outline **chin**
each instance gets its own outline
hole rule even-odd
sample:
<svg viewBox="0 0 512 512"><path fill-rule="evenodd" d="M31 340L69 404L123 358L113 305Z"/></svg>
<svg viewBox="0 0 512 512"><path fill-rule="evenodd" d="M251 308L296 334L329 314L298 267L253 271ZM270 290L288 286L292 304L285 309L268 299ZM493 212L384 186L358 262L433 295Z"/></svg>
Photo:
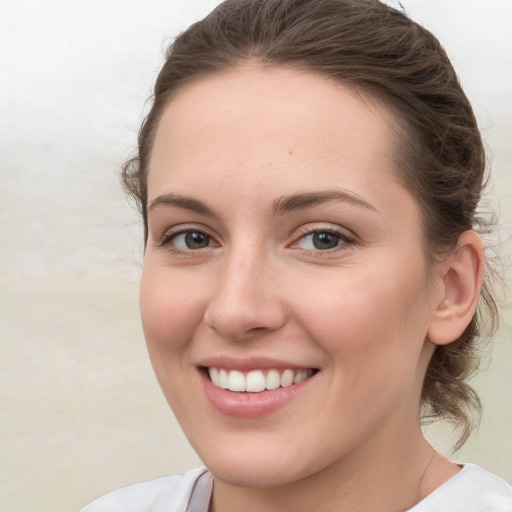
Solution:
<svg viewBox="0 0 512 512"><path fill-rule="evenodd" d="M273 488L285 486L312 476L320 472L334 463L337 457L330 449L328 453L323 450L312 457L306 446L299 448L298 444L292 444L289 436L285 439L281 438L279 443L265 442L265 438L257 440L258 434L254 433L253 443L248 439L244 442L223 443L225 450L213 451L207 447L199 455L211 473L218 479L229 485L248 488Z"/></svg>
<svg viewBox="0 0 512 512"><path fill-rule="evenodd" d="M281 487L302 479L307 476L306 471L302 472L299 468L295 468L292 472L289 464L283 464L271 457L267 457L267 461L263 463L259 463L252 461L246 461L238 459L232 460L229 457L221 461L217 460L211 464L206 465L215 478L220 480L227 484L234 486L248 488L270 488Z"/></svg>

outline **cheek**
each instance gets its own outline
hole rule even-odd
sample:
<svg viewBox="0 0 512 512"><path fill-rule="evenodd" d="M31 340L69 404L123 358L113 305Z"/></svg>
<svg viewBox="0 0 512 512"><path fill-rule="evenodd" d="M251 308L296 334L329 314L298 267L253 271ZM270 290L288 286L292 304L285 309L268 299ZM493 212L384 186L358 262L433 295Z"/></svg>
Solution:
<svg viewBox="0 0 512 512"><path fill-rule="evenodd" d="M330 299L311 297L309 309L304 309L303 314L310 338L329 356L327 370L332 377L331 385L334 392L326 396L325 407L332 411L350 411L350 417L357 422L357 418L364 422L398 408L405 403L415 406L422 372L420 364L426 332L426 319L423 294L419 283L415 283L419 291L412 293L412 288L404 293L404 289L393 284L374 281L369 279L329 288ZM346 421L344 413L339 421Z"/></svg>
<svg viewBox="0 0 512 512"><path fill-rule="evenodd" d="M202 322L206 300L201 297L200 290L196 283L191 283L187 280L169 272L161 271L157 272L145 267L142 276L140 290L140 304L142 321L147 344L151 356L155 352L159 354L176 352L186 347L198 325Z"/></svg>
<svg viewBox="0 0 512 512"><path fill-rule="evenodd" d="M392 366L403 361L410 360L411 355L421 352L428 326L429 312L428 286L426 277L406 265L400 266L383 265L384 268L369 267L361 271L340 275L338 279L331 279L322 283L317 282L314 289L300 291L300 295L308 298L307 303L300 304L301 311L298 317L304 318L304 326L315 340L334 358L347 365L352 361L361 368L382 369L382 365Z"/></svg>
<svg viewBox="0 0 512 512"><path fill-rule="evenodd" d="M197 291L201 289L198 282L191 285L189 281L173 274L166 269L155 270L145 264L140 287L140 305L143 328L149 355L156 377L169 404L178 417L182 416L183 395L190 386L186 382L190 375L191 369L188 355L191 343L198 327L202 322L204 311L203 304Z"/></svg>

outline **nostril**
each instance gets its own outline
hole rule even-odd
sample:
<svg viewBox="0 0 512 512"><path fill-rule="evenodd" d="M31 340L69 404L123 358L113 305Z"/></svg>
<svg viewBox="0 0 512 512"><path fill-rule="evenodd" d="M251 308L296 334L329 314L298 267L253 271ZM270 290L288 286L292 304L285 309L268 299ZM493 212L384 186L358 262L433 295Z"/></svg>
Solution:
<svg viewBox="0 0 512 512"><path fill-rule="evenodd" d="M249 329L248 332L251 332L258 333L263 331L267 328L263 327L256 327Z"/></svg>
<svg viewBox="0 0 512 512"><path fill-rule="evenodd" d="M225 276L220 274L218 284L204 312L204 322L207 327L226 339L242 341L282 327L286 321L286 315L283 305L277 296L270 293L253 271L249 278L246 269L243 276L237 275L233 276L234 269L231 275Z"/></svg>

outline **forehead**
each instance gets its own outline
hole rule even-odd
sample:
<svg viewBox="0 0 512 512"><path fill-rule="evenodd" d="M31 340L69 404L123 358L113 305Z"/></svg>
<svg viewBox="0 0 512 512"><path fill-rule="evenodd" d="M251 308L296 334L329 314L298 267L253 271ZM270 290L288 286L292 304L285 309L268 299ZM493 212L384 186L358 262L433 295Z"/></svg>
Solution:
<svg viewBox="0 0 512 512"><path fill-rule="evenodd" d="M338 130L335 136L343 136L343 132L356 135L359 127L373 125L376 130L388 133L395 124L395 120L389 109L376 99L314 72L282 67L263 67L255 65L236 68L199 78L177 91L165 110L157 130L155 145L162 139L167 143L171 135L175 137L191 129L199 136L203 136L202 142L208 142L216 129L229 123L234 127L232 137L242 136L241 129L250 127L256 135L264 130L277 132L281 128L291 135L302 135L305 130L309 137L332 129L334 124ZM373 142L382 142L388 147L388 138Z"/></svg>
<svg viewBox="0 0 512 512"><path fill-rule="evenodd" d="M273 169L270 178L279 181L287 181L289 186L322 188L349 185L352 178L356 178L358 188L381 181L394 181L394 153L391 135L395 121L391 112L377 101L313 72L286 68L247 66L203 77L179 90L167 106L157 129L149 169L148 185L149 199L174 181L177 187L182 181L216 177L234 186L242 179L252 176L254 187L269 177L269 168Z"/></svg>

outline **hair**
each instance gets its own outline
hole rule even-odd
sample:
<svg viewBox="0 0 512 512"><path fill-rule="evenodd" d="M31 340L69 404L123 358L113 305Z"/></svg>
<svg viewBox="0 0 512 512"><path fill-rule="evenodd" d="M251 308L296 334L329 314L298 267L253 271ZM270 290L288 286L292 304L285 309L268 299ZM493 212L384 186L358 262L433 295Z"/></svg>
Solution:
<svg viewBox="0 0 512 512"><path fill-rule="evenodd" d="M202 20L194 24L178 36L167 50L165 61L156 81L152 106L141 127L138 139L138 153L123 166L122 180L126 191L135 199L142 216L147 241L147 175L155 133L164 110L176 92L194 80L250 63L266 66L285 66L319 73L387 106L394 116L396 126L393 135L399 179L416 198L422 211L424 242L429 259L435 259L451 251L464 231L472 229L482 232L488 228L486 221L478 216L476 211L485 183L485 150L471 105L441 44L430 32L407 17L405 13L375 0L226 0ZM461 430L457 449L466 441L478 418L481 408L479 397L466 381L478 367L478 341L490 335L497 323L497 307L493 296L490 275L487 271L476 313L461 336L447 346L437 346L426 373L421 397L423 420L447 419Z"/></svg>

